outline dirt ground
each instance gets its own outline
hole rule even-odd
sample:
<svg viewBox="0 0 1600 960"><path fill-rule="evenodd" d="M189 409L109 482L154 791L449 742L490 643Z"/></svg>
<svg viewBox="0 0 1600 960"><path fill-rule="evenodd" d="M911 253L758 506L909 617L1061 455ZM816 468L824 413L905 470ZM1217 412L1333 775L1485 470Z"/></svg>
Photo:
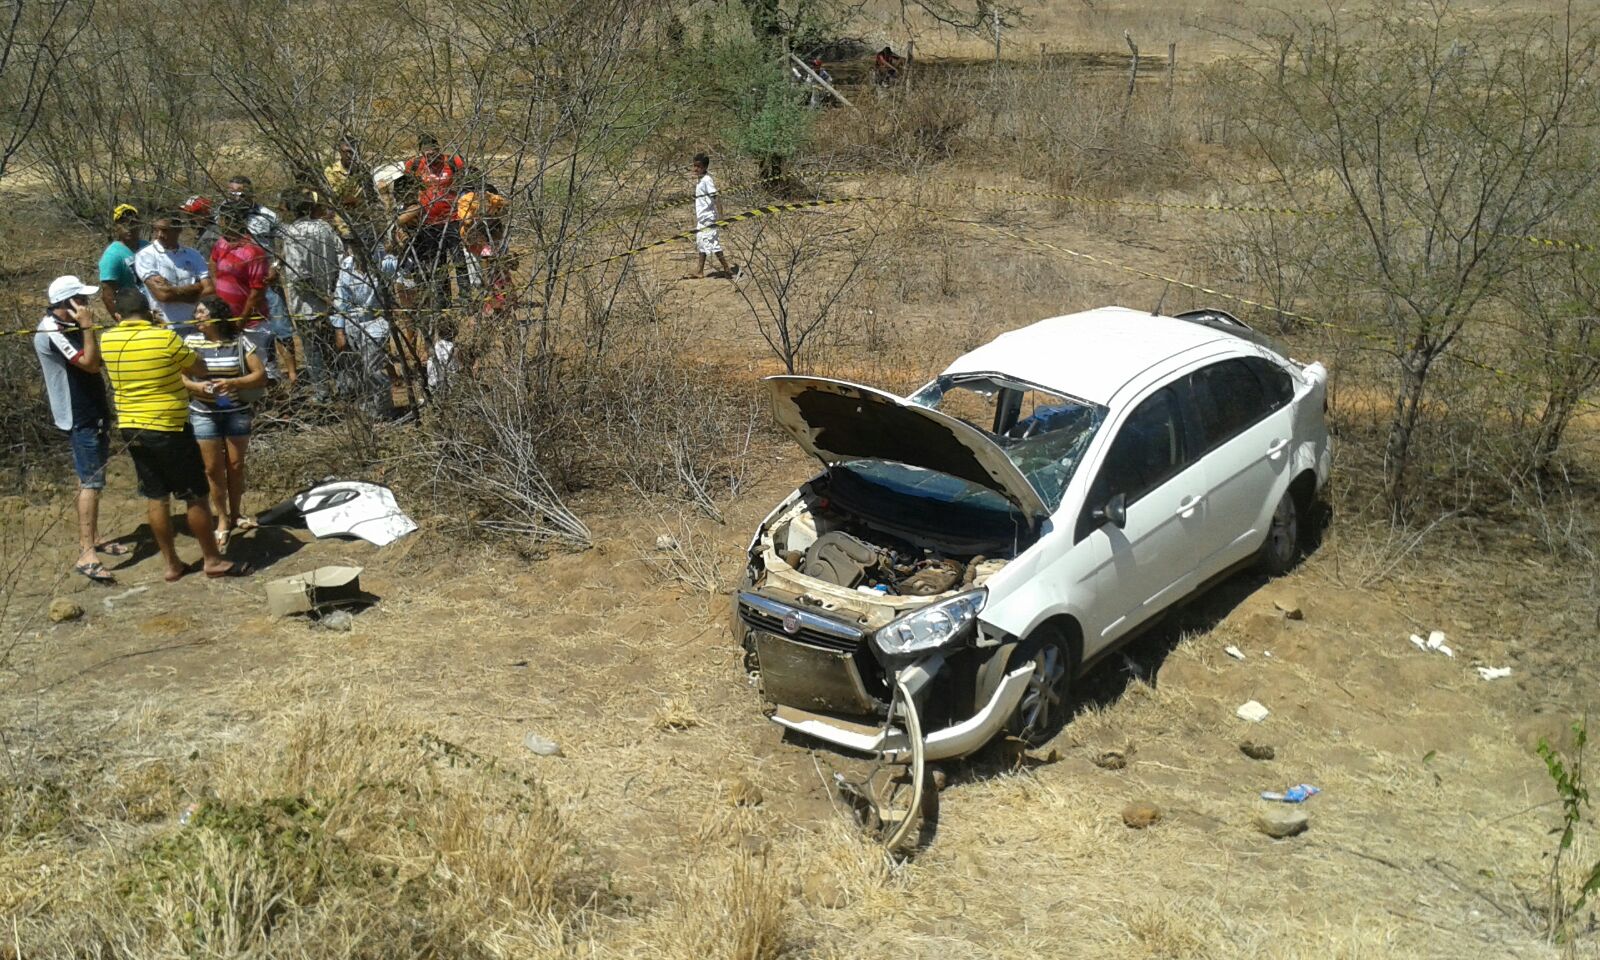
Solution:
<svg viewBox="0 0 1600 960"><path fill-rule="evenodd" d="M1340 571L1340 530L1293 575L1268 584L1244 576L1223 584L1096 672L1085 685L1083 708L1056 741L1010 768L991 759L951 767L931 847L893 867L845 830L823 779L840 758L784 737L765 720L725 624L729 598L661 580L645 562L667 518L641 514L604 519L594 549L528 564L494 551L444 547L424 532L390 547L310 539L304 531L259 530L240 539L234 553L263 567L255 580L161 582L159 561L146 552L114 568L122 583L108 590L53 576L71 557L62 528L46 533L49 559L13 598L13 613L34 622L15 653L27 676L7 698L5 723L19 738L68 726L137 739L145 752L178 765L217 750L275 750L253 740L267 719L303 704L365 703L540 780L608 866L614 887L647 903L709 849L758 848L791 868L791 923L806 954L844 956L1281 956L1557 956L1529 924L1552 847L1549 781L1531 747L1541 735L1557 739L1578 706L1537 650L1583 629L1583 612L1477 589L1493 564L1460 563L1436 580L1360 590ZM345 634L266 615L262 580L333 562L363 565L362 587L378 599ZM809 474L802 457L784 455L722 525L697 525L729 571L764 506ZM1250 826L1254 794L1303 782L1320 786L1304 836L1274 842ZM12 535L59 518L68 505L58 498L7 510ZM138 538L139 504L120 494L107 505L105 530ZM1158 804L1164 818L1147 830L1125 828L1118 811L1136 800ZM1456 659L1417 651L1405 637L1437 628L1448 633ZM54 595L82 605L82 619L48 626L36 616ZM534 758L521 744L530 731L559 742L563 756ZM1235 718L1234 707L1253 698L1272 710L1260 726ZM1272 745L1276 760L1251 761L1238 750L1244 739ZM1513 666L1511 679L1483 682L1473 665ZM1129 757L1125 770L1103 770L1093 761L1108 749ZM175 797L154 828L171 830L186 797ZM111 475L112 491L133 486L123 462Z"/></svg>

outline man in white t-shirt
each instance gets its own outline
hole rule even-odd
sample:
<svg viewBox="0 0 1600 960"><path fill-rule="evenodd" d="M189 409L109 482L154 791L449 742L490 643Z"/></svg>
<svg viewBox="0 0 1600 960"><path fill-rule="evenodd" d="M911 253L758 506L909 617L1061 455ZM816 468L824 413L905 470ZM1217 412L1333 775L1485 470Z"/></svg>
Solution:
<svg viewBox="0 0 1600 960"><path fill-rule="evenodd" d="M696 227L697 268L689 279L703 278L707 256L714 254L721 265L724 275L734 277L738 275L738 268L729 265L719 241L719 232L715 224L722 219L722 208L715 184L709 173L709 156L701 152L694 157L693 170L697 181L694 196Z"/></svg>
<svg viewBox="0 0 1600 960"><path fill-rule="evenodd" d="M176 214L166 213L157 218L154 224L152 242L140 249L134 259L134 271L139 281L144 285L146 296L153 313L169 327L188 327L193 320L196 303L215 292L207 261L195 249L181 245L180 233L183 222Z"/></svg>

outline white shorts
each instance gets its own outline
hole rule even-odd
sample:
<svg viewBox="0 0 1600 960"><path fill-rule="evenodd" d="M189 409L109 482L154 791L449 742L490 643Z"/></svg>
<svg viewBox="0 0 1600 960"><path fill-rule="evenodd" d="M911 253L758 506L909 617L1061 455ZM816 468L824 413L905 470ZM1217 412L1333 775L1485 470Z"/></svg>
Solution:
<svg viewBox="0 0 1600 960"><path fill-rule="evenodd" d="M719 240L719 232L716 227L698 229L696 236L696 247L699 254L706 255L723 253Z"/></svg>

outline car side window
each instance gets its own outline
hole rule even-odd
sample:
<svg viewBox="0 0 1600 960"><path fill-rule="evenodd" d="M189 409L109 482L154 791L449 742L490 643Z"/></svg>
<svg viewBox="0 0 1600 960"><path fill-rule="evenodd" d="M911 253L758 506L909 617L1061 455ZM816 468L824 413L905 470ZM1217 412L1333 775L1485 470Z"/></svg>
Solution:
<svg viewBox="0 0 1600 960"><path fill-rule="evenodd" d="M1273 410L1281 409L1293 400L1295 390L1294 379L1280 365L1262 357L1247 357L1244 362L1257 376L1263 386L1268 403Z"/></svg>
<svg viewBox="0 0 1600 960"><path fill-rule="evenodd" d="M1194 412L1203 436L1202 448L1207 451L1216 448L1282 406L1282 402L1271 396L1260 378L1243 359L1230 359L1204 367L1189 376L1190 392L1194 400Z"/></svg>
<svg viewBox="0 0 1600 960"><path fill-rule="evenodd" d="M1140 403L1119 428L1088 494L1085 514L1118 493L1124 494L1129 506L1181 471L1192 458L1187 456L1184 430L1172 387L1166 387ZM1086 532L1080 524L1080 537Z"/></svg>

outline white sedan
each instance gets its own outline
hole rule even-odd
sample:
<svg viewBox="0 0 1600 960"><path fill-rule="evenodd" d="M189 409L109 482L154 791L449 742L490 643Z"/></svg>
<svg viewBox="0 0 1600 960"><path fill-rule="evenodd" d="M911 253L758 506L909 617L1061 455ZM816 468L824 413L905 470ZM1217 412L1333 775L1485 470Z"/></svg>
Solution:
<svg viewBox="0 0 1600 960"><path fill-rule="evenodd" d="M747 580L735 599L735 628L777 723L842 748L889 761L914 763L919 789L923 761L969 754L1002 733L1036 744L1054 735L1067 715L1073 678L1185 597L1244 565L1279 575L1295 564L1330 467L1323 366L1295 363L1227 313L1203 310L1173 318L1110 306L1049 319L1009 332L958 359L909 398L833 379L784 375L767 379L777 422L825 468L770 513L749 545Z"/></svg>

